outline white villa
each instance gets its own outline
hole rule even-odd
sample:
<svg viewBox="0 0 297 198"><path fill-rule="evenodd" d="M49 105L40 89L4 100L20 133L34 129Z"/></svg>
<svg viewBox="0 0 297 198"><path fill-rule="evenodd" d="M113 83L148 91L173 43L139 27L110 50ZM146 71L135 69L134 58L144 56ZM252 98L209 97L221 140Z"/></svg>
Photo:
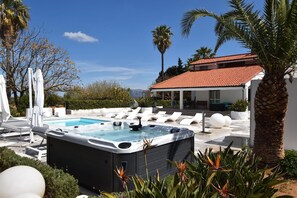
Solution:
<svg viewBox="0 0 297 198"><path fill-rule="evenodd" d="M159 83L155 84L151 87L151 91L155 96L157 92L171 92L171 97L172 105L178 93L179 108L183 109L191 106L191 108L215 110L225 110L226 106L237 101L239 99L243 99L250 100L250 88L252 80L262 79L264 73L262 68L257 63L257 59L256 55L250 54L239 54L203 59L191 63L190 71L184 73ZM184 97L185 91L191 97L191 101L185 101Z"/></svg>

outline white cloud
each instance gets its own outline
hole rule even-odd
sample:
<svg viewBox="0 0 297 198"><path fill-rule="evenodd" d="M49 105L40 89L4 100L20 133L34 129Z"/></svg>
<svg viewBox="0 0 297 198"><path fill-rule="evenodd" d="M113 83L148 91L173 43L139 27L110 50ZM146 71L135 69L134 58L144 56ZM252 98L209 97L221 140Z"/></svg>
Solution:
<svg viewBox="0 0 297 198"><path fill-rule="evenodd" d="M70 39L80 42L96 42L99 40L95 38L86 34L81 32L82 31L77 31L79 32L64 32L64 35L62 35Z"/></svg>
<svg viewBox="0 0 297 198"><path fill-rule="evenodd" d="M113 75L128 76L129 76L129 79L132 76L142 74L154 74L155 72L141 68L141 67L134 68L128 67L109 66L104 66L92 63L76 61L76 63L83 73L102 73L104 72L109 73L113 73Z"/></svg>
<svg viewBox="0 0 297 198"><path fill-rule="evenodd" d="M93 62L83 61L78 61L78 60L74 62L80 71L80 76L84 83L84 84L88 84L97 81L105 80L109 81L110 80L115 81L121 84L122 86L127 87L134 89L139 88L143 89L147 89L153 81L155 77L156 73L152 67L141 67L141 65L137 66L123 66L101 65Z"/></svg>

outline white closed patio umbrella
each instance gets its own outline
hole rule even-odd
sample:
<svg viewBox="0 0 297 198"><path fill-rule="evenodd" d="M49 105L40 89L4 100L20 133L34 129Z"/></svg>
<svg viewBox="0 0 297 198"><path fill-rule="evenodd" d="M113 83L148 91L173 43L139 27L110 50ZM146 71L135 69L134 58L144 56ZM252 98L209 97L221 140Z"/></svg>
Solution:
<svg viewBox="0 0 297 198"><path fill-rule="evenodd" d="M43 115L44 97L44 85L42 73L40 69L37 69L37 70L32 77L33 87L34 92L35 94L34 101L34 105L32 115L32 121L31 123L32 127L35 126L43 127ZM31 131L30 136L30 141L33 142L34 140L33 134Z"/></svg>
<svg viewBox="0 0 297 198"><path fill-rule="evenodd" d="M6 122L9 118L11 116L10 111L8 100L7 98L6 85L3 75L0 75L0 98L1 102L0 106L1 116L1 120L2 122Z"/></svg>

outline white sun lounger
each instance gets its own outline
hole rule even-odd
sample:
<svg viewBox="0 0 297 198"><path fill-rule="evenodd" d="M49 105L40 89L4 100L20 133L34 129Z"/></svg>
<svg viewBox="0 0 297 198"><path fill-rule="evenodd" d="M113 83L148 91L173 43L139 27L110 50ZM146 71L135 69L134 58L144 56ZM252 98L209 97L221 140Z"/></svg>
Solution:
<svg viewBox="0 0 297 198"><path fill-rule="evenodd" d="M123 112L119 112L115 117L117 119L122 119L127 116L127 113L126 113L122 111Z"/></svg>
<svg viewBox="0 0 297 198"><path fill-rule="evenodd" d="M183 125L191 125L192 123L196 123L200 124L198 123L202 122L203 117L202 113L196 113L195 116L194 116L191 118L186 118L182 120L181 120L180 124Z"/></svg>
<svg viewBox="0 0 297 198"><path fill-rule="evenodd" d="M130 114L127 118L128 120L132 120L140 117L141 118L146 116L151 113L147 111L144 112L139 114L136 113L132 114Z"/></svg>
<svg viewBox="0 0 297 198"><path fill-rule="evenodd" d="M28 135L30 131L30 126L27 121L23 120L22 120L11 118L6 122L2 122L1 124L1 128L3 131L4 132L0 134L0 137L4 138L7 137L22 135Z"/></svg>
<svg viewBox="0 0 297 198"><path fill-rule="evenodd" d="M171 116L161 117L156 120L156 122L163 123L167 122L168 121L175 122L182 114L182 112L174 112Z"/></svg>
<svg viewBox="0 0 297 198"><path fill-rule="evenodd" d="M104 116L107 118L113 118L117 115L116 114L111 112L109 113L108 113Z"/></svg>
<svg viewBox="0 0 297 198"><path fill-rule="evenodd" d="M42 144L47 135L47 134L49 131L49 130L48 126L44 127L33 127L32 130L33 133L42 137L43 138L40 144L35 146L27 146L26 149L26 153L32 152L37 153L36 156L38 160L41 160L42 157L46 156L47 151L46 144Z"/></svg>
<svg viewBox="0 0 297 198"><path fill-rule="evenodd" d="M136 107L138 108L131 110L133 111L129 113L126 119L131 120L135 119L137 116L137 115L141 109L140 107Z"/></svg>
<svg viewBox="0 0 297 198"><path fill-rule="evenodd" d="M162 117L166 114L166 111L160 111L156 114L153 114L144 116L140 119L143 121L156 120L159 118Z"/></svg>

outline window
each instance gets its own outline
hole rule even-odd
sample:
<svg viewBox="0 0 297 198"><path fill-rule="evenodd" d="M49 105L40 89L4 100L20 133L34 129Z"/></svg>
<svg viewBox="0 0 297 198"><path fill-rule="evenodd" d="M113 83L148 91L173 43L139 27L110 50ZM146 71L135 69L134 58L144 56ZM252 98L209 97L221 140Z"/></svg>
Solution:
<svg viewBox="0 0 297 198"><path fill-rule="evenodd" d="M208 66L200 66L200 70L208 70Z"/></svg>
<svg viewBox="0 0 297 198"><path fill-rule="evenodd" d="M209 93L209 103L211 104L215 104L220 103L220 90L210 90Z"/></svg>

